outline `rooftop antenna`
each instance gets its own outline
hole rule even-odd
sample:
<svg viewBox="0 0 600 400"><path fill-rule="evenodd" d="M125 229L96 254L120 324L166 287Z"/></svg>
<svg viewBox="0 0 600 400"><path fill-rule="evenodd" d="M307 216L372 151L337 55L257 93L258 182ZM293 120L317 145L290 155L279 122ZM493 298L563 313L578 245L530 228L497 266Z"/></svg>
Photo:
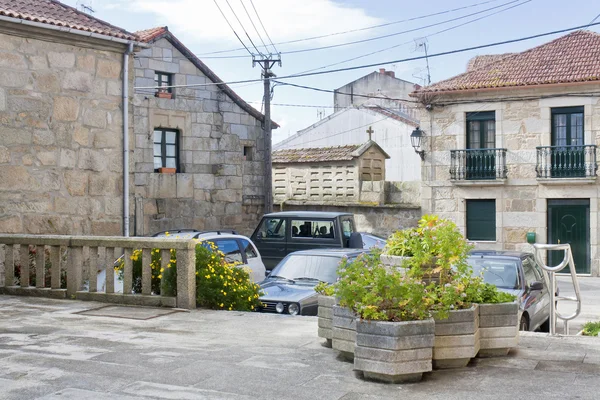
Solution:
<svg viewBox="0 0 600 400"><path fill-rule="evenodd" d="M93 8L93 0L78 0L76 3L76 8L80 11L90 15L92 15L96 12Z"/></svg>
<svg viewBox="0 0 600 400"><path fill-rule="evenodd" d="M413 51L419 51L424 50L426 63L427 75L427 85L431 84L430 70L428 60L428 41L426 37L421 37L423 38L418 38L414 40L415 42L415 50Z"/></svg>

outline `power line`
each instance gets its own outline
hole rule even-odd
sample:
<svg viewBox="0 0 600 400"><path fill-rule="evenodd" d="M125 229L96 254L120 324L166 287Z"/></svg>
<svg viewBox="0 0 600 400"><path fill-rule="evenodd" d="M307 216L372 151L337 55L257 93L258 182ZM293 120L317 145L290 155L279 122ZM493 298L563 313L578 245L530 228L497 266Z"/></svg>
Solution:
<svg viewBox="0 0 600 400"><path fill-rule="evenodd" d="M250 2L252 6L260 24L268 39L271 45L275 51L275 53L278 53L278 51L270 37L255 6L253 2L253 0L250 0Z"/></svg>
<svg viewBox="0 0 600 400"><path fill-rule="evenodd" d="M359 59L383 52L406 45L413 43L413 39L409 41L405 42L395 45L371 52L358 56L354 57L338 62L315 68L299 72L299 74L315 71L326 68L342 64ZM450 31L481 20L523 5L534 0L527 0L525 2L513 5L507 8L500 10L494 12L454 26L426 35L424 38L428 38L436 35Z"/></svg>
<svg viewBox="0 0 600 400"><path fill-rule="evenodd" d="M258 53L262 55L262 54L258 49L250 37L248 33L241 22L238 16L237 15L229 2L229 0L225 0L231 11L249 40L252 45L257 52Z"/></svg>
<svg viewBox="0 0 600 400"><path fill-rule="evenodd" d="M357 97L372 99L376 99L396 101L400 101L414 103L420 103L419 101L410 99L396 98L389 97L385 96L381 96L365 95L351 93L341 92L334 90L325 89L302 85L283 82L280 82L276 80L274 81L285 86L290 86L298 88L316 91L321 92L338 94Z"/></svg>
<svg viewBox="0 0 600 400"><path fill-rule="evenodd" d="M227 18L221 9L217 2L217 0L213 0L215 4L219 10L221 14L237 38L243 46L248 52L251 56L253 55L248 48L241 39L235 30L232 26Z"/></svg>
<svg viewBox="0 0 600 400"><path fill-rule="evenodd" d="M598 14L590 23L590 25L595 22L599 17L600 19L600 14Z"/></svg>
<svg viewBox="0 0 600 400"><path fill-rule="evenodd" d="M268 50L266 45L260 33L256 27L253 20L245 6L243 0L240 0L240 2L253 27L259 38L266 50L267 49Z"/></svg>
<svg viewBox="0 0 600 400"><path fill-rule="evenodd" d="M430 54L428 56L429 58L438 57L498 46L508 44L520 42L538 38L567 32L585 28L586 27L600 25L600 22L547 32L514 39L463 48ZM291 79L309 76L321 75L362 69L376 67L389 64L395 64L424 59L426 56L417 56L413 57L361 65L329 70L299 74L278 77L279 80L286 79ZM198 87L215 85L232 84L239 84L263 81L260 79L249 79L244 80L225 82L185 85L178 85L162 86L162 88L193 87ZM151 86L149 87L136 87L136 89L157 89L157 86Z"/></svg>
<svg viewBox="0 0 600 400"><path fill-rule="evenodd" d="M487 1L481 2L461 7L415 17L372 26L327 34L292 40L275 43L276 45L289 44L318 39L334 36L357 32L378 28L384 27L405 22L408 22L445 14L465 9L472 8L482 5L496 2L501 0L489 0ZM201 53L200 55L206 55L219 54L244 50L244 48L237 48L235 49L223 50L205 53ZM253 6L254 8L253 0L250 0Z"/></svg>

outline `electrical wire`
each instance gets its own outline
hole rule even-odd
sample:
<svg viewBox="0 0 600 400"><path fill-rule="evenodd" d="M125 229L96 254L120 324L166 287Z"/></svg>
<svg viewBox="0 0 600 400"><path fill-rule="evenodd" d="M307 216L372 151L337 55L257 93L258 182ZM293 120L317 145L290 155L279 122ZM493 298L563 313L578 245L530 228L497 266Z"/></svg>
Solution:
<svg viewBox="0 0 600 400"><path fill-rule="evenodd" d="M567 28L528 36L480 45L457 49L431 54L427 56L418 56L400 59L361 65L329 70L299 74L282 76L277 78L278 80L287 79L294 79L302 77L311 76L322 75L356 70L381 66L381 65L396 64L423 59L427 57L432 58L461 53L469 51L483 49L508 44L515 43L552 35L563 33L580 29L590 26L600 25L600 21L596 23ZM193 87L198 87L215 85L232 84L239 84L255 82L262 82L262 79L249 79L244 80L225 82L216 82L200 84L162 86L162 88ZM136 89L157 89L159 86L150 86L148 87L136 87Z"/></svg>
<svg viewBox="0 0 600 400"><path fill-rule="evenodd" d="M270 37L267 30L266 29L254 4L253 0L250 0L250 2L252 6L260 24L268 39L271 45L275 51L275 53L278 53L278 51ZM266 48L267 50L269 49L267 48Z"/></svg>
<svg viewBox="0 0 600 400"><path fill-rule="evenodd" d="M252 45L257 52L259 54L264 57L264 56L260 50L258 50L258 49L250 37L244 26L235 12L233 8L229 2L229 0L225 0L226 2L233 14L236 19Z"/></svg>
<svg viewBox="0 0 600 400"><path fill-rule="evenodd" d="M256 27L253 20L248 11L243 1L244 0L240 0L240 2L254 29L263 45L264 48L268 50L268 49L260 33Z"/></svg>
<svg viewBox="0 0 600 400"><path fill-rule="evenodd" d="M253 55L252 53L244 43L239 36L221 9L217 2L217 0L213 0L215 4L219 10L221 14L229 26L232 30L234 34L243 46L251 56Z"/></svg>
<svg viewBox="0 0 600 400"><path fill-rule="evenodd" d="M299 72L297 73L300 74L315 71L322 69L327 68L370 56L376 54L391 50L399 47L414 43L414 39L409 41L405 42L375 51L334 63L319 67ZM422 38L429 38L433 36L453 30L478 21L512 9L533 1L534 0L527 0L525 2L513 5L507 8L500 10L494 12L477 18L442 30L429 34Z"/></svg>
<svg viewBox="0 0 600 400"><path fill-rule="evenodd" d="M600 19L600 14L598 14L590 23L590 25L595 22L599 17Z"/></svg>
<svg viewBox="0 0 600 400"><path fill-rule="evenodd" d="M296 43L305 41L309 41L329 37L362 31L384 27L396 24L418 20L462 10L464 9L473 8L482 5L496 2L501 0L489 0L461 7L415 17L372 26L327 34L292 40L275 43L275 44L271 41L271 44L275 45L279 45ZM244 48L237 48L235 49L223 50L198 54L201 55L206 55L219 54L244 50ZM253 0L250 0L253 6L254 8Z"/></svg>
<svg viewBox="0 0 600 400"><path fill-rule="evenodd" d="M353 93L339 92L335 90L325 89L308 86L284 82L280 82L276 80L273 80L281 85L310 90L321 92L338 94L343 95L357 97L372 99L376 99L396 101L406 102L413 103L420 103L419 101L410 99L399 98L395 98L384 96L362 95Z"/></svg>

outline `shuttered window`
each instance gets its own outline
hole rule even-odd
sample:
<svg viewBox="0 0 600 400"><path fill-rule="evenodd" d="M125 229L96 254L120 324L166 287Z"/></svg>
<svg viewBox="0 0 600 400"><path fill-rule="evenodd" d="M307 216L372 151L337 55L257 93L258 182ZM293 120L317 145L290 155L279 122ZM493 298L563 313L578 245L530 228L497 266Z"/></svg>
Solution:
<svg viewBox="0 0 600 400"><path fill-rule="evenodd" d="M487 241L496 241L496 204L494 199L490 200L466 200L466 235L468 240Z"/></svg>

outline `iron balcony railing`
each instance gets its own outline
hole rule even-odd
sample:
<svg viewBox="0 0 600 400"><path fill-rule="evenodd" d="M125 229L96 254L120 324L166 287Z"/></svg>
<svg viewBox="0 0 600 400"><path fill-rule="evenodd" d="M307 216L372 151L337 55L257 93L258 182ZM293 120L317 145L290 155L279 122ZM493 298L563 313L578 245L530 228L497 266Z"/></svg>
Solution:
<svg viewBox="0 0 600 400"><path fill-rule="evenodd" d="M536 170L538 178L560 178L595 177L598 168L596 158L596 145L577 145L575 146L543 146L537 147L537 157Z"/></svg>
<svg viewBox="0 0 600 400"><path fill-rule="evenodd" d="M452 180L485 180L506 179L507 175L506 158L506 149L502 148L491 148L487 149L473 149L451 150L451 167L450 172Z"/></svg>

